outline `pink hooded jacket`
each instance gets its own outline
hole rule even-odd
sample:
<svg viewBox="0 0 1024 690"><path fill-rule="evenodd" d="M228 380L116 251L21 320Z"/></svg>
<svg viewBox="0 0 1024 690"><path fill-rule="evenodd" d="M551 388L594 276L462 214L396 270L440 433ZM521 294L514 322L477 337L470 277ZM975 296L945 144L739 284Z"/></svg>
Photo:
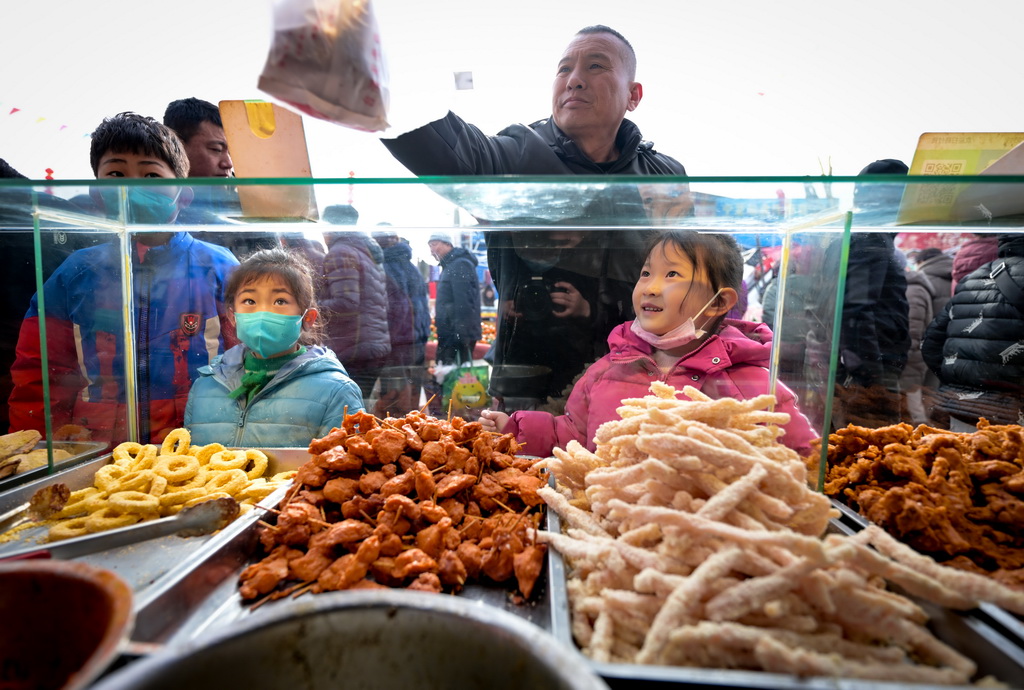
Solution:
<svg viewBox="0 0 1024 690"><path fill-rule="evenodd" d="M528 443L524 451L532 455L549 456L553 447L564 447L571 440L576 440L591 450L595 450L594 437L599 426L605 422L619 419L616 409L624 398L638 398L648 394L650 383L658 379L680 390L686 385L691 385L713 398L749 399L768 392L769 386L768 364L773 334L767 325L727 319L719 333L711 336L697 349L683 357L668 374L662 374L652 356L652 347L630 331L630 322L618 325L608 337L610 352L589 367L574 387L568 399L565 414L558 416L539 411L519 411L512 414L504 432L515 434L518 441ZM818 438L807 419L798 409L794 394L779 381L776 391L778 401L774 410L790 414L791 420L784 428L783 443L803 456L810 454L810 440Z"/></svg>

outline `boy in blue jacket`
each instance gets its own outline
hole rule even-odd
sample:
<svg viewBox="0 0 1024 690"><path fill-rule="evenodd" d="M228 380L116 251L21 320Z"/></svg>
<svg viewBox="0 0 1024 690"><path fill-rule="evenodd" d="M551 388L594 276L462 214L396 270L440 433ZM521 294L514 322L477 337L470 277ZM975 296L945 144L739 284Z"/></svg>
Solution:
<svg viewBox="0 0 1024 690"><path fill-rule="evenodd" d="M12 369L14 387L9 400L11 428L45 430L40 323L41 310L45 314L52 429L71 423L87 428L93 439L115 443L127 440L123 308L121 284L122 267L130 262L133 282L139 441L159 443L173 429L181 426L191 383L203 366L236 341L224 304L224 288L229 273L238 262L227 250L196 239L188 232L135 231L130 258L121 256L120 243L106 243L74 252L43 284L43 311L35 295L20 330L16 359ZM188 161L182 143L174 133L154 119L127 112L105 119L92 134L90 157L96 179L188 177ZM191 199L191 189L174 184L163 187L132 187L127 189L127 223L154 225L172 224ZM121 187L93 188L94 201L113 219L121 213Z"/></svg>

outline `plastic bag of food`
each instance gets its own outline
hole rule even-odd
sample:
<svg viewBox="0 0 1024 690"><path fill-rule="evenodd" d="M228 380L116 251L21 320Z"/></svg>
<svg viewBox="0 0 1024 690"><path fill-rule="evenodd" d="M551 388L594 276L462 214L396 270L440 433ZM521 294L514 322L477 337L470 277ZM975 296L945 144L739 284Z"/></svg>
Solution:
<svg viewBox="0 0 1024 690"><path fill-rule="evenodd" d="M274 0L274 34L267 60L258 82L259 89L309 115L360 130L375 132L388 129L387 114L389 97L387 73L377 23L370 0Z"/></svg>

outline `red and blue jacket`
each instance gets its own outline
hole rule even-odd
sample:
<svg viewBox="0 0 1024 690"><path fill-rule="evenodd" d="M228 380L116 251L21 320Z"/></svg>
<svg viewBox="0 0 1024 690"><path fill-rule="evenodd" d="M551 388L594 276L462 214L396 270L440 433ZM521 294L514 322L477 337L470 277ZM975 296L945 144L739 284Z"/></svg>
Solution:
<svg viewBox="0 0 1024 690"><path fill-rule="evenodd" d="M133 282L139 441L158 442L172 429L182 426L189 390L200 369L237 341L224 304L224 290L229 273L239 263L227 249L198 240L184 231L174 233L168 243L150 248L135 246L131 257L122 256L119 243L102 244L75 252L48 278L43 288L52 422L53 430L70 423L88 427L94 440L126 441L124 319L129 306L123 304L121 278L124 267L131 266ZM10 428L45 430L39 303L36 295L22 324L11 374L14 386L9 402Z"/></svg>

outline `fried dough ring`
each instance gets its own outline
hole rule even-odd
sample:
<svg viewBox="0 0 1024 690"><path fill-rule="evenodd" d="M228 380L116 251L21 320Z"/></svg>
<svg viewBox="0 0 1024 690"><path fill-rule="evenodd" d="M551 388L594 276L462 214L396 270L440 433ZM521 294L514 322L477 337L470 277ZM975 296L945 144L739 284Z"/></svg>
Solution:
<svg viewBox="0 0 1024 690"><path fill-rule="evenodd" d="M200 461L195 457L188 455L160 455L157 459L153 469L156 474L165 478L170 483L177 483L186 482L195 477L200 468Z"/></svg>
<svg viewBox="0 0 1024 690"><path fill-rule="evenodd" d="M224 445L215 442L203 446L195 447L191 447L189 454L197 458L201 466L207 465L214 454L227 450Z"/></svg>
<svg viewBox="0 0 1024 690"><path fill-rule="evenodd" d="M247 460L252 462L253 466L247 472L248 479L253 480L261 477L269 465L269 461L265 453L259 450L253 449L248 449L245 454Z"/></svg>
<svg viewBox="0 0 1024 690"><path fill-rule="evenodd" d="M206 489L201 487L197 487L165 493L158 498L161 507L165 508L173 506L181 505L195 498L203 496L207 493Z"/></svg>
<svg viewBox="0 0 1024 690"><path fill-rule="evenodd" d="M114 464L127 468L132 466L135 462L136 458L143 449L143 445L135 442L124 442L115 447L112 453Z"/></svg>
<svg viewBox="0 0 1024 690"><path fill-rule="evenodd" d="M214 470L223 470L244 469L247 465L249 461L245 450L224 450L215 454L210 458L209 467Z"/></svg>
<svg viewBox="0 0 1024 690"><path fill-rule="evenodd" d="M128 513L124 513L112 506L107 506L87 517L84 524L86 531L90 533L95 533L132 525L142 520L142 516L137 514Z"/></svg>
<svg viewBox="0 0 1024 690"><path fill-rule="evenodd" d="M245 488L248 484L249 480L245 472L240 469L231 469L219 473L215 473L211 479L206 483L205 488L209 493L222 492L233 495Z"/></svg>
<svg viewBox="0 0 1024 690"><path fill-rule="evenodd" d="M190 432L184 428L175 428L165 437L161 446L159 455L187 455L191 441Z"/></svg>
<svg viewBox="0 0 1024 690"><path fill-rule="evenodd" d="M151 494L138 491L120 491L110 495L108 499L110 506L122 513L139 515L143 517L152 516L159 512L160 505L158 497Z"/></svg>
<svg viewBox="0 0 1024 690"><path fill-rule="evenodd" d="M258 478L250 481L249 485L235 494L237 501L246 501L257 502L261 500L272 493L277 489L277 485L268 482L263 478Z"/></svg>
<svg viewBox="0 0 1024 690"><path fill-rule="evenodd" d="M100 490L107 492L113 490L117 483L132 471L127 467L116 463L106 465L97 470L94 476L94 486Z"/></svg>
<svg viewBox="0 0 1024 690"><path fill-rule="evenodd" d="M48 541L52 542L86 535L88 532L85 526L88 517L83 516L61 521L53 525L48 532Z"/></svg>
<svg viewBox="0 0 1024 690"><path fill-rule="evenodd" d="M158 497L165 493L169 484L166 478L159 475L155 475L149 488L149 494Z"/></svg>
<svg viewBox="0 0 1024 690"><path fill-rule="evenodd" d="M224 491L218 491L214 492L211 492L207 494L188 501L181 507L186 508L191 507L200 503L220 498L233 498L230 494Z"/></svg>
<svg viewBox="0 0 1024 690"><path fill-rule="evenodd" d="M158 449L156 445L152 444L146 444L140 453L136 456L135 461L131 466L131 469L138 470L152 469L158 454Z"/></svg>
<svg viewBox="0 0 1024 690"><path fill-rule="evenodd" d="M152 469L144 469L142 470L136 470L122 476L107 492L110 493L121 491L147 491L152 484L153 480L156 475Z"/></svg>
<svg viewBox="0 0 1024 690"><path fill-rule="evenodd" d="M53 516L56 518L68 518L92 512L98 508L106 498L107 493L96 487L89 487L71 492L68 501L62 509Z"/></svg>

